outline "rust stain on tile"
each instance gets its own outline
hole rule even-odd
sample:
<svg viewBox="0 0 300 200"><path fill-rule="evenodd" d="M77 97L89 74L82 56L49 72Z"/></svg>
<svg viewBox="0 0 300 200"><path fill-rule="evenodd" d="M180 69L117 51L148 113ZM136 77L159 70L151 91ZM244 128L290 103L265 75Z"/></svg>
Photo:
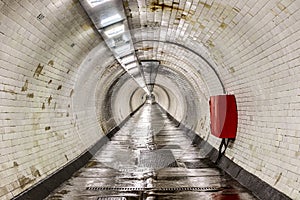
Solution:
<svg viewBox="0 0 300 200"><path fill-rule="evenodd" d="M23 92L28 90L28 80L26 80L23 87L22 87L21 91Z"/></svg>
<svg viewBox="0 0 300 200"><path fill-rule="evenodd" d="M237 13L239 13L241 10L239 8L233 7L232 9Z"/></svg>
<svg viewBox="0 0 300 200"><path fill-rule="evenodd" d="M211 40L208 40L207 43L210 48L214 48L215 46Z"/></svg>
<svg viewBox="0 0 300 200"><path fill-rule="evenodd" d="M277 2L277 7L282 11L284 11L286 8L283 4L279 2L278 4Z"/></svg>
<svg viewBox="0 0 300 200"><path fill-rule="evenodd" d="M201 29L205 29L206 27L202 24L200 24L199 27Z"/></svg>
<svg viewBox="0 0 300 200"><path fill-rule="evenodd" d="M129 6L129 2L125 0L124 2L123 0L123 4L125 8Z"/></svg>
<svg viewBox="0 0 300 200"><path fill-rule="evenodd" d="M92 29L91 25L89 24L84 24L83 23L82 28L84 31L88 31L88 30Z"/></svg>
<svg viewBox="0 0 300 200"><path fill-rule="evenodd" d="M235 71L234 67L230 67L229 69L230 73L234 73Z"/></svg>
<svg viewBox="0 0 300 200"><path fill-rule="evenodd" d="M87 163L85 167L87 168L91 168L97 165L97 162L95 161L89 161L88 165Z"/></svg>
<svg viewBox="0 0 300 200"><path fill-rule="evenodd" d="M79 2L78 0L72 0L68 6L67 7L68 10L73 9L73 7L77 5Z"/></svg>
<svg viewBox="0 0 300 200"><path fill-rule="evenodd" d="M70 92L70 97L72 97L74 93L74 92L73 88Z"/></svg>
<svg viewBox="0 0 300 200"><path fill-rule="evenodd" d="M41 74L44 67L43 65L39 64L34 73L33 77L39 77Z"/></svg>
<svg viewBox="0 0 300 200"><path fill-rule="evenodd" d="M188 20L189 20L189 17L187 15L183 14L181 14L181 18L179 19Z"/></svg>
<svg viewBox="0 0 300 200"><path fill-rule="evenodd" d="M40 177L41 176L40 171L33 166L31 168L30 166L31 174L35 177Z"/></svg>
<svg viewBox="0 0 300 200"><path fill-rule="evenodd" d="M101 123L100 126L103 133L106 133L106 129L104 124Z"/></svg>
<svg viewBox="0 0 300 200"><path fill-rule="evenodd" d="M226 29L228 25L223 22L220 24L220 28L225 29Z"/></svg>
<svg viewBox="0 0 300 200"><path fill-rule="evenodd" d="M51 103L52 97L50 94L50 97L48 99L48 105L52 104Z"/></svg>
<svg viewBox="0 0 300 200"><path fill-rule="evenodd" d="M27 96L29 98L34 98L34 93L28 93Z"/></svg>
<svg viewBox="0 0 300 200"><path fill-rule="evenodd" d="M154 12L158 10L163 10L161 11L168 10L173 10L180 11L184 11L183 9L179 8L178 9L178 4L174 3L173 5L169 5L162 3L152 2L149 7L152 12Z"/></svg>
<svg viewBox="0 0 300 200"><path fill-rule="evenodd" d="M48 63L48 65L53 67L54 65L54 61L52 60L51 59Z"/></svg>
<svg viewBox="0 0 300 200"><path fill-rule="evenodd" d="M146 51L153 50L155 48L153 47L148 47L150 46L146 47L138 48L139 51Z"/></svg>
<svg viewBox="0 0 300 200"><path fill-rule="evenodd" d="M35 179L31 179L22 175L19 179L18 177L18 180L19 184L22 189L26 187L26 185L31 184L33 182L34 182Z"/></svg>
<svg viewBox="0 0 300 200"><path fill-rule="evenodd" d="M282 171L278 176L277 174L276 180L274 184L275 185L278 183L282 176Z"/></svg>
<svg viewBox="0 0 300 200"><path fill-rule="evenodd" d="M198 3L202 4L205 8L210 9L212 6L204 2L200 2Z"/></svg>

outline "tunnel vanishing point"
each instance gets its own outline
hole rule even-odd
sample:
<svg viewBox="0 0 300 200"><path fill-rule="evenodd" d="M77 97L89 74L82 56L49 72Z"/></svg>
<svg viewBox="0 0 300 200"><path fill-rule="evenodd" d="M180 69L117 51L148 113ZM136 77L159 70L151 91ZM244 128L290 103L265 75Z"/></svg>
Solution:
<svg viewBox="0 0 300 200"><path fill-rule="evenodd" d="M50 195L51 199L147 199L261 199L274 200L291 199L300 200L300 0L294 0L0 0L0 199L43 199ZM225 153L217 154L222 140L211 134L210 100L212 96L231 94L236 98L238 122L235 140L230 140ZM70 189L58 190L61 184Z"/></svg>

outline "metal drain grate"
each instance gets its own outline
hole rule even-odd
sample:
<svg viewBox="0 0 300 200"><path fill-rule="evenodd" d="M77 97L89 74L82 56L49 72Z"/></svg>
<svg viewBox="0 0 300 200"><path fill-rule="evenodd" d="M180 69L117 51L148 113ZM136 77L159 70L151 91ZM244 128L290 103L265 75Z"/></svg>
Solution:
<svg viewBox="0 0 300 200"><path fill-rule="evenodd" d="M88 187L85 189L90 190L96 191L103 190L118 191L144 191L147 189L145 188L141 188L125 187Z"/></svg>
<svg viewBox="0 0 300 200"><path fill-rule="evenodd" d="M169 167L178 167L174 156L171 150L165 149L157 149L159 150L149 151L140 151L139 166L140 167L145 168L143 167L157 169Z"/></svg>
<svg viewBox="0 0 300 200"><path fill-rule="evenodd" d="M89 190L96 191L104 190L103 191L107 190L114 191L121 191L136 192L149 190L156 191L193 191L206 192L210 192L219 191L223 189L220 187L179 187L161 188L147 188L121 187L88 187L85 189Z"/></svg>
<svg viewBox="0 0 300 200"><path fill-rule="evenodd" d="M222 189L218 187L181 187L179 188L160 188L156 190L165 191L195 191L206 192L219 191Z"/></svg>

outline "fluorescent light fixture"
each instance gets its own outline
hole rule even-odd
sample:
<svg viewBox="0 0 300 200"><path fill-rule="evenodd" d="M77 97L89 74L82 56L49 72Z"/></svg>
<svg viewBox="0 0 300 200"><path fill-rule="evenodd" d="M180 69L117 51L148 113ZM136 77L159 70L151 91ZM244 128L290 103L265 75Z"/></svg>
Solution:
<svg viewBox="0 0 300 200"><path fill-rule="evenodd" d="M125 66L126 69L129 70L133 69L133 68L137 67L137 66L136 62L133 62L133 63L126 65Z"/></svg>
<svg viewBox="0 0 300 200"><path fill-rule="evenodd" d="M113 50L116 55L116 56L121 57L125 55L129 52L132 51L131 46L130 44L124 44L126 45L119 46L115 48L113 48Z"/></svg>
<svg viewBox="0 0 300 200"><path fill-rule="evenodd" d="M140 72L138 68L139 67L132 67L134 68L126 69L133 77L134 78L137 80L139 80L139 78L141 82L145 81L142 79L140 79ZM141 84L140 82L139 85ZM145 86L145 83L144 84Z"/></svg>
<svg viewBox="0 0 300 200"><path fill-rule="evenodd" d="M102 16L100 17L101 21L101 23L100 21L102 27L105 27L112 24L120 21L123 20L123 19L120 14L116 14L108 17Z"/></svg>
<svg viewBox="0 0 300 200"><path fill-rule="evenodd" d="M121 62L125 64L128 63L135 61L135 57L132 53L131 55L125 57L121 59Z"/></svg>
<svg viewBox="0 0 300 200"><path fill-rule="evenodd" d="M110 1L111 0L87 0L87 1L91 8L92 7L93 8L97 6Z"/></svg>
<svg viewBox="0 0 300 200"><path fill-rule="evenodd" d="M125 29L125 28L124 24L119 24L121 25L113 26L109 27L104 30L104 34L109 38L111 38L121 34L124 33Z"/></svg>

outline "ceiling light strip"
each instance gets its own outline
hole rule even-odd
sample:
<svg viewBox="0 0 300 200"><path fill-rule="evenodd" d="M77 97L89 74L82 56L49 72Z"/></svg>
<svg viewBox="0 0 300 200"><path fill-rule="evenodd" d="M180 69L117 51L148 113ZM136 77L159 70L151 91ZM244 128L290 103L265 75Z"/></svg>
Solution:
<svg viewBox="0 0 300 200"><path fill-rule="evenodd" d="M123 4L120 4L120 0L80 0L80 2L92 21L104 40L107 45L110 49L117 60L120 64L131 76L144 91L149 95L151 95L146 83L144 74L142 72L140 65L136 56L131 36L128 25L127 19L124 11Z"/></svg>

